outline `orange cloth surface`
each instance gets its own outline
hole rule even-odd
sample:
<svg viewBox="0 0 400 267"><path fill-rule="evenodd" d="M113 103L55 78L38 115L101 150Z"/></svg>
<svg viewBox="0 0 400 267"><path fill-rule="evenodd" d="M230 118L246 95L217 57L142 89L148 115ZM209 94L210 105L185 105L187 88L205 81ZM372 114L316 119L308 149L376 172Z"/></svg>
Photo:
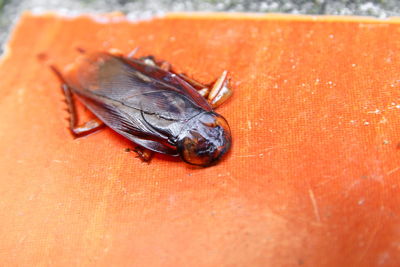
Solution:
<svg viewBox="0 0 400 267"><path fill-rule="evenodd" d="M37 266L344 266L399 266L400 262L400 145L400 24L394 20L390 21L282 16L260 17L198 15L194 17L174 15L133 24L116 15L104 20L87 17L63 18L51 15L35 16L25 13L15 29L0 68L0 265ZM126 52L140 46L138 56L151 54L170 63L178 70L203 83L210 83L226 69L230 74L234 97L217 110L230 122L233 138L232 150L219 165L208 168L195 168L159 155L148 165L123 150L133 145L109 129L74 140L67 129L66 114L59 82L48 67L49 62L63 68L78 56L76 47L94 51L116 48Z"/></svg>

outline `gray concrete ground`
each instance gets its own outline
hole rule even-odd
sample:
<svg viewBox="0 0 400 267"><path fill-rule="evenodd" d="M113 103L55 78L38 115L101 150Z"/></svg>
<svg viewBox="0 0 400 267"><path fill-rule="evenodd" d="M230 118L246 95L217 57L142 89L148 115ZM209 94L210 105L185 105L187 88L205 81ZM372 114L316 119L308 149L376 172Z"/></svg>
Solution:
<svg viewBox="0 0 400 267"><path fill-rule="evenodd" d="M10 30L21 12L25 10L32 10L36 12L41 12L50 10L54 10L60 13L74 15L87 12L96 13L115 11L121 11L127 14L128 18L137 19L146 18L167 12L186 11L214 11L237 12L258 12L265 13L272 12L298 14L320 14L343 15L353 15L372 16L383 18L394 16L400 16L400 0L318 0L312 0L310 1L302 0L193 0L83 0L0 0L0 44L4 43Z"/></svg>

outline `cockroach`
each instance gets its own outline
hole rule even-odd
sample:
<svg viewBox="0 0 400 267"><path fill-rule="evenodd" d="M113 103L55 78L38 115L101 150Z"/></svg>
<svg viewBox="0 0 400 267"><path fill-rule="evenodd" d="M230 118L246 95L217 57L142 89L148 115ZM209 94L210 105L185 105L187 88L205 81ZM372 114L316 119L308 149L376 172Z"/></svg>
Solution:
<svg viewBox="0 0 400 267"><path fill-rule="evenodd" d="M228 87L227 70L220 76L212 86L207 86L195 81L187 76L173 71L170 64L164 61L156 61L153 56L134 58L132 54L125 56L121 53L113 52L97 52L80 56L63 74L55 67L51 66L62 83L62 87L70 115L69 126L72 134L77 137L90 133L105 125L140 146L135 150L143 160L150 160L152 151L177 157L190 164L206 167L217 163L226 152L230 149L232 140L229 126L225 118L215 112L214 109L231 96L232 92ZM73 95L97 117L78 127L76 110Z"/></svg>

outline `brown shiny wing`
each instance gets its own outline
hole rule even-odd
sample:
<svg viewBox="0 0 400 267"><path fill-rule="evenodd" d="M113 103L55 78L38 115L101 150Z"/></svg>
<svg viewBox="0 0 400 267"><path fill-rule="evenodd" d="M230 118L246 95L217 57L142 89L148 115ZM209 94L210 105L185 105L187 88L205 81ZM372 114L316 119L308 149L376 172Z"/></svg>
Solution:
<svg viewBox="0 0 400 267"><path fill-rule="evenodd" d="M200 109L210 111L211 108L207 101L192 87L178 76L172 73L167 72L157 67L146 65L140 61L123 58L104 53L98 53L83 59L79 67L79 71L75 75L75 80L70 82L71 86L78 91L87 91L119 101L134 108L141 109L147 113L157 113L158 115L176 119L184 119L191 116L193 111Z"/></svg>
<svg viewBox="0 0 400 267"><path fill-rule="evenodd" d="M107 54L102 53L83 58L75 68L66 77L66 82L88 108L107 125L130 140L154 151L169 154L173 153L173 149L165 143L178 135L187 121L205 110L211 110L206 100L199 95L190 85L185 89L186 83L173 75L157 68L145 65L139 62L133 61Z"/></svg>

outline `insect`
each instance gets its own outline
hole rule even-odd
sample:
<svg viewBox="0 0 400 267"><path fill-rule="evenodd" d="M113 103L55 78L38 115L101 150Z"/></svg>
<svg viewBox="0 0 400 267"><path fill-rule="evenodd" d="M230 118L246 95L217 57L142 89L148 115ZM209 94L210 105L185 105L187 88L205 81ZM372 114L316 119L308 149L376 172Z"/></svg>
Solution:
<svg viewBox="0 0 400 267"><path fill-rule="evenodd" d="M116 52L100 52L81 56L63 75L55 66L51 67L61 81L63 90L70 115L69 126L72 134L77 137L90 133L105 125L138 145L136 152L145 162L151 158L152 151L177 157L190 164L206 167L215 164L230 148L232 139L229 126L225 118L213 111L233 93L228 87L227 71L224 71L222 75L211 88L203 85L182 74L178 74L171 69L170 64L164 61L157 61L151 56L139 58L135 58L131 55L126 56ZM76 111L73 94L97 117L78 127Z"/></svg>

